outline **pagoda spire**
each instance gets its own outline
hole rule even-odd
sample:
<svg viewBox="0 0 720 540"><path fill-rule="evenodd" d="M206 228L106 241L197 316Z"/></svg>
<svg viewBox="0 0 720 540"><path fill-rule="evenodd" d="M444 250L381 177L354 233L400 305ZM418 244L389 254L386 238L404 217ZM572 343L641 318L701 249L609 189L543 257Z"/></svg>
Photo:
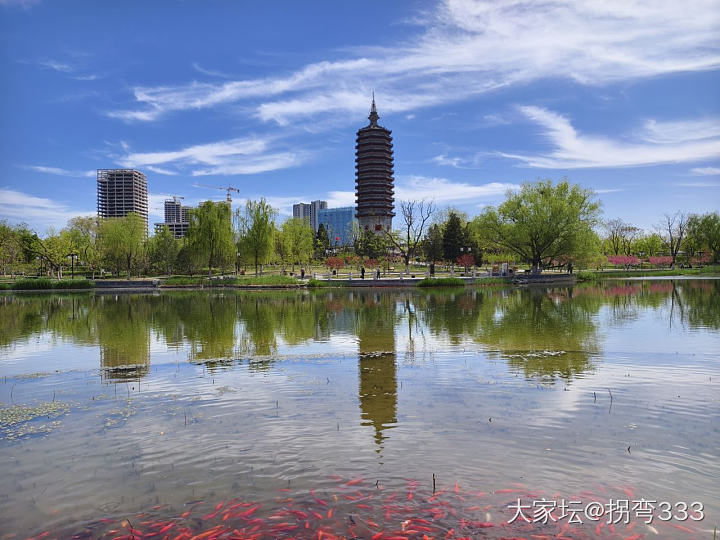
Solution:
<svg viewBox="0 0 720 540"><path fill-rule="evenodd" d="M369 117L368 117L370 121L370 126L372 126L376 127L378 122L379 116L377 112L375 101L374 90L373 93L371 108Z"/></svg>

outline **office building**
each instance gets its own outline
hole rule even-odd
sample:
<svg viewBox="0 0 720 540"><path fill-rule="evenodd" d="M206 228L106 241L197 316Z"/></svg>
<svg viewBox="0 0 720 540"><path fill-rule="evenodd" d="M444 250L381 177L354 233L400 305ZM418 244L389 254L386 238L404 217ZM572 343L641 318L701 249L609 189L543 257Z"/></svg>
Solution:
<svg viewBox="0 0 720 540"><path fill-rule="evenodd" d="M353 226L356 221L354 215L355 209L351 205L350 207L330 208L320 210L318 214L318 223L323 225L328 234L330 245L334 247L343 246L350 246L353 242Z"/></svg>
<svg viewBox="0 0 720 540"><path fill-rule="evenodd" d="M393 149L391 131L377 124L379 117L376 108L375 100L373 96L369 118L369 125L358 130L356 148L356 215L361 230L368 230L376 232L390 232L392 225L392 219L394 215L394 192Z"/></svg>
<svg viewBox="0 0 720 540"><path fill-rule="evenodd" d="M132 169L97 169L97 215L102 218L112 218L123 217L132 212L136 213L142 217L145 223L145 229L147 234L148 216L148 196L146 176L142 172Z"/></svg>

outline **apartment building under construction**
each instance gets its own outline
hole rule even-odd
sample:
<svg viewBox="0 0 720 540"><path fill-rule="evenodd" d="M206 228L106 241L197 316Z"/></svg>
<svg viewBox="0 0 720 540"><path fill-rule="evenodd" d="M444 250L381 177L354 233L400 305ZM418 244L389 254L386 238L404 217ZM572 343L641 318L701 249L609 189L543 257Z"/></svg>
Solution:
<svg viewBox="0 0 720 540"><path fill-rule="evenodd" d="M144 219L146 231L148 222L148 201L147 178L142 172L132 169L97 169L97 212L99 217L106 218L124 217L131 212L135 212Z"/></svg>

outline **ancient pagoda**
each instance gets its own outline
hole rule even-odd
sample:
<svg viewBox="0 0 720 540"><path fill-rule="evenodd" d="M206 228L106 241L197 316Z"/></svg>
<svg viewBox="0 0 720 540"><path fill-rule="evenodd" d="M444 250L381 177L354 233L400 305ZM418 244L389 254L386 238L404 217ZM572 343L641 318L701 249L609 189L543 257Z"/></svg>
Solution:
<svg viewBox="0 0 720 540"><path fill-rule="evenodd" d="M377 124L379 119L373 94L371 109L369 116L370 124L358 130L356 144L356 215L361 231L367 230L375 232L387 232L391 231L394 203L393 149L391 131Z"/></svg>

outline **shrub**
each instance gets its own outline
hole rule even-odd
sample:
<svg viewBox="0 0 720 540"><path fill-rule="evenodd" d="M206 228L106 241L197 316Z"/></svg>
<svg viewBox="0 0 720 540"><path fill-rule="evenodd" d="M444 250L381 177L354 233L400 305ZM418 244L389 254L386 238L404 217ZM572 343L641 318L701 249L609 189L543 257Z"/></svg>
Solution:
<svg viewBox="0 0 720 540"><path fill-rule="evenodd" d="M90 281L85 279L81 280L61 280L57 281L49 278L43 278L31 279L20 279L12 283L9 288L16 290L37 290L60 289L84 289L91 288L95 285Z"/></svg>
<svg viewBox="0 0 720 540"><path fill-rule="evenodd" d="M458 278L425 278L418 282L417 287L464 287L465 283L462 279Z"/></svg>

